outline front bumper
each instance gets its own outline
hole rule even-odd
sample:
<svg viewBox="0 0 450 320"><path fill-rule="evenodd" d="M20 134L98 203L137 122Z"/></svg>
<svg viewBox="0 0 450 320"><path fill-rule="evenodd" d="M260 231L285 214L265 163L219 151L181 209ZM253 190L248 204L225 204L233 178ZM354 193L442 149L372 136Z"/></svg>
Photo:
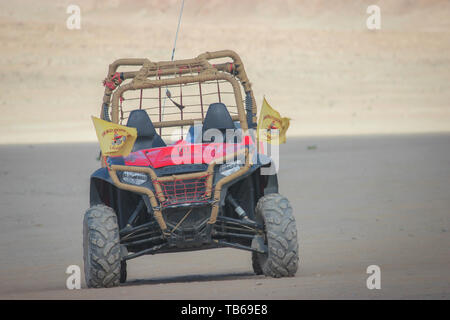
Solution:
<svg viewBox="0 0 450 320"><path fill-rule="evenodd" d="M166 209L181 205L186 207L204 204L211 204L211 213L209 219L208 224L214 224L217 219L219 208L220 194L223 185L235 179L239 178L249 170L251 165L248 146L243 150L245 157L245 164L239 170L221 179L213 186L214 174L214 169L218 162L217 160L211 162L208 166L206 171L176 175L158 176L152 168L148 167L144 167L121 165L109 165L108 170L111 178L115 186L120 189L142 194L147 196L151 205L155 219L164 234L166 235L171 234L162 213ZM139 186L122 182L118 176L118 172L126 172L134 172L147 174L150 178L153 189L145 186ZM229 159L239 156L239 152L220 158L222 164Z"/></svg>

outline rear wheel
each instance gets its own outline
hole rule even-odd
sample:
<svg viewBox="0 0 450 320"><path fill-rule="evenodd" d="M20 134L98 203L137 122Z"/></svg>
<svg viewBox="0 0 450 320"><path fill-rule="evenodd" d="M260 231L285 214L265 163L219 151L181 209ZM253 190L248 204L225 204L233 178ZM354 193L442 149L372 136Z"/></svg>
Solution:
<svg viewBox="0 0 450 320"><path fill-rule="evenodd" d="M119 282L121 283L125 283L127 278L127 266L126 261L122 261L121 264L120 273L120 277Z"/></svg>
<svg viewBox="0 0 450 320"><path fill-rule="evenodd" d="M116 214L112 209L104 205L95 205L86 211L83 223L83 246L84 268L86 284L90 288L101 288L118 286L122 276L119 231ZM125 280L126 278L126 270L125 272Z"/></svg>
<svg viewBox="0 0 450 320"><path fill-rule="evenodd" d="M263 271L260 265L258 254L259 253L253 252L252 253L252 266L254 271L256 275L262 275L263 273Z"/></svg>
<svg viewBox="0 0 450 320"><path fill-rule="evenodd" d="M298 253L298 249L297 230L292 208L287 198L279 194L276 193L263 196L258 202L256 208L256 220L260 223L264 223L265 229L264 244L267 246L268 252L264 254L252 252L252 261L253 269L256 274L262 274L273 277L283 277L294 276L297 271L299 258Z"/></svg>

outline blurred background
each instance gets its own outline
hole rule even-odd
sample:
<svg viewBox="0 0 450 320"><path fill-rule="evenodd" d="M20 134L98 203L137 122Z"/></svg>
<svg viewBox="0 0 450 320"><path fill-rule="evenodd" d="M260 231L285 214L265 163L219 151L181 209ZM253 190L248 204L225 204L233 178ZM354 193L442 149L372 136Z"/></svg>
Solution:
<svg viewBox="0 0 450 320"><path fill-rule="evenodd" d="M264 95L272 106L283 115L293 119L287 136L379 134L433 132L450 132L450 0L399 0L395 1L357 0L314 1L298 0L267 1L245 0L186 0L174 59L190 58L206 51L232 49L241 55L252 83L259 109ZM96 141L96 136L89 116L99 114L103 90L102 81L106 75L108 65L117 58L146 57L153 61L170 60L182 0L158 1L119 0L33 1L0 1L0 36L2 47L0 54L0 144ZM81 30L69 30L66 26L67 8L72 3L81 8ZM381 30L367 30L367 7L374 4L381 8Z"/></svg>

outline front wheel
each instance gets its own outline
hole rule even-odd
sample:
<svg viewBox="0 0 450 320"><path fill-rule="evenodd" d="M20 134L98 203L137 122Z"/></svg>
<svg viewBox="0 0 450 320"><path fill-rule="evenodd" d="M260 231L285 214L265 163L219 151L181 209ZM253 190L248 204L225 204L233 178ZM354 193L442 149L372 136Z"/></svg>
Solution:
<svg viewBox="0 0 450 320"><path fill-rule="evenodd" d="M85 277L86 283L89 288L102 288L118 286L120 281L125 278L121 269L120 240L116 214L112 209L104 205L95 205L86 211L83 223L83 252Z"/></svg>
<svg viewBox="0 0 450 320"><path fill-rule="evenodd" d="M264 244L267 246L267 253L263 254L254 252L252 254L252 264L255 273L273 277L292 277L297 273L299 259L298 250L297 230L295 219L293 215L293 211L288 199L280 194L275 193L266 195L259 199L256 208L256 220L265 226Z"/></svg>

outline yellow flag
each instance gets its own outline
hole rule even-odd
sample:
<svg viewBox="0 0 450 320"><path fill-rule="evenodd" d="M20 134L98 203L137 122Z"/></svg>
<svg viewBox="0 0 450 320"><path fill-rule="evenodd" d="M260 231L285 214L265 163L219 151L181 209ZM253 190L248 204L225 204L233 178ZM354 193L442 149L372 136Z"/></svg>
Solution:
<svg viewBox="0 0 450 320"><path fill-rule="evenodd" d="M276 143L280 144L286 142L286 133L289 127L290 119L285 117L282 118L280 114L274 109L269 105L265 98L264 98L258 122L257 131L257 136L259 141L266 141L269 143ZM273 135L278 134L278 139Z"/></svg>
<svg viewBox="0 0 450 320"><path fill-rule="evenodd" d="M97 136L99 141L102 154L106 156L127 156L131 151L137 137L137 132L136 128L129 127L120 125L110 122L101 119L96 117L92 117Z"/></svg>

